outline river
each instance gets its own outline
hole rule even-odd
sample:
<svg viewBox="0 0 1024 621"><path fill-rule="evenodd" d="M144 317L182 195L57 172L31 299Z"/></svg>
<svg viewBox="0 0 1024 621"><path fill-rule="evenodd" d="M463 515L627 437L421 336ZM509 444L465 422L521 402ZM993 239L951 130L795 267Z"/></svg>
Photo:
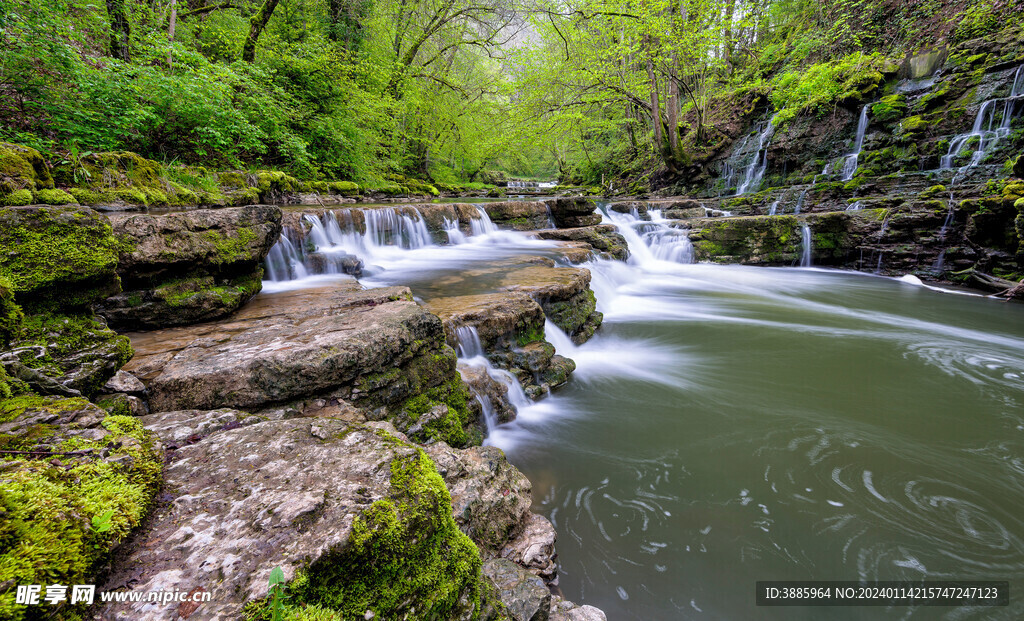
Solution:
<svg viewBox="0 0 1024 621"><path fill-rule="evenodd" d="M604 325L592 340L578 348L549 323L547 339L579 365L570 383L545 400L521 409L517 420L493 430L489 437L534 484L535 509L551 519L559 535L560 587L568 599L605 609L610 620L739 619L1024 619L1024 488L1024 305L927 288L918 281L811 268L768 268L688 264L687 240L661 223L640 223L630 216L605 213L628 238L633 255L628 263L599 260L589 264ZM754 601L757 580L820 580L992 579L1012 582L1009 608L756 608ZM408 284L420 298L440 295L441 276L520 254L542 253L546 244L498 234L493 240L380 254L369 283Z"/></svg>

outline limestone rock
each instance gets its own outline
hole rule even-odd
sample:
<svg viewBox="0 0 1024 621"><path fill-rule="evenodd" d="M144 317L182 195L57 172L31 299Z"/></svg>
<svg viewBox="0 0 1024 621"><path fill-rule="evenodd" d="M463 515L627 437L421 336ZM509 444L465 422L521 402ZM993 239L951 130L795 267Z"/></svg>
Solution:
<svg viewBox="0 0 1024 621"><path fill-rule="evenodd" d="M549 581L555 577L557 570L555 547L556 533L552 524L548 519L538 514L530 513L522 525L522 529L516 537L505 545L501 552L502 557L510 560Z"/></svg>
<svg viewBox="0 0 1024 621"><path fill-rule="evenodd" d="M504 604L511 619L515 621L548 621L551 607L552 596L542 580L513 563L504 559L495 559L483 563L483 574L490 580L497 590L500 601Z"/></svg>
<svg viewBox="0 0 1024 621"><path fill-rule="evenodd" d="M98 318L85 315L61 315L40 314L28 316L19 338L11 343L10 351L0 352L0 359L10 376L21 378L38 393L69 396L80 394L92 396L102 392L103 387L132 356L132 349L128 339L113 332Z"/></svg>
<svg viewBox="0 0 1024 621"><path fill-rule="evenodd" d="M551 606L550 621L608 621L605 613L596 607L585 605L580 606L575 604L560 597L553 597Z"/></svg>
<svg viewBox="0 0 1024 621"><path fill-rule="evenodd" d="M498 557L501 552L527 526L527 519L532 501L532 486L528 479L508 462L502 451L495 447L473 447L462 450L455 450L443 443L437 443L424 448L437 466L451 495L455 518L463 532L476 542L485 558Z"/></svg>
<svg viewBox="0 0 1024 621"><path fill-rule="evenodd" d="M103 391L110 394L119 393L123 393L136 396L144 397L147 392L145 385L137 378L133 375L123 370L118 370L103 387Z"/></svg>
<svg viewBox="0 0 1024 621"><path fill-rule="evenodd" d="M115 236L106 218L91 209L71 206L56 207L38 206L0 208L0 275L9 280L18 302L24 305L59 306L64 309L82 307L120 291L120 283L115 270L123 243Z"/></svg>
<svg viewBox="0 0 1024 621"><path fill-rule="evenodd" d="M597 252L610 258L625 260L629 254L626 241L616 230L614 225L607 224L577 228L563 228L536 232L537 237L542 239L571 241L587 243Z"/></svg>
<svg viewBox="0 0 1024 621"><path fill-rule="evenodd" d="M126 292L106 300L100 310L113 324L125 328L149 328L191 324L221 317L233 312L261 290L262 262L281 233L281 210L266 204L228 209L199 210L163 215L135 214L118 214L109 216L116 232L131 242L131 250L121 254L118 270Z"/></svg>
<svg viewBox="0 0 1024 621"><path fill-rule="evenodd" d="M262 296L228 320L131 335L138 354L126 368L146 383L153 411L230 407L246 409L270 408L298 400L321 398L338 399L367 410L381 410L377 418L392 418L404 431L416 424L416 418L443 404L448 408L443 420L425 424L427 435L462 445L473 440L463 434L475 425L475 416L455 368L455 352L446 345L442 322L412 301L408 288L394 287L363 290L355 283L292 291Z"/></svg>
<svg viewBox="0 0 1024 621"><path fill-rule="evenodd" d="M301 574L304 579L291 585L289 605L314 604L334 608L346 619L369 611L379 619L419 618L470 619L474 612L473 596L480 588L478 552L452 520L449 495L428 456L382 427L360 426L330 419L267 421L217 432L175 451L165 473L165 493L173 499L157 507L144 530L126 544L121 560L102 588L138 591L172 588L182 591L211 590L212 601L200 604L195 618L215 620L240 619L244 604L267 597L270 570L280 566L289 582ZM175 608L148 603L112 603L100 609L96 618L141 621L171 618Z"/></svg>

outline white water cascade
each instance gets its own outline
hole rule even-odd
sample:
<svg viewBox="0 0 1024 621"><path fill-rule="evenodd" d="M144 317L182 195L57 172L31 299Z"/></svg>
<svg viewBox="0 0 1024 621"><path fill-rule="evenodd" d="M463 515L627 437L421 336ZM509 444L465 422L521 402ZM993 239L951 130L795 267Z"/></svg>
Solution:
<svg viewBox="0 0 1024 621"><path fill-rule="evenodd" d="M948 170L953 168L955 159L966 151L971 151L970 160L960 168L953 178L954 182L970 169L981 163L985 157L1001 140L1009 135L1012 120L1017 111L1017 105L1024 96L1024 65L1016 70L1009 97L989 99L982 103L976 116L970 132L956 136L951 140L947 154L942 157L940 163L940 170Z"/></svg>
<svg viewBox="0 0 1024 621"><path fill-rule="evenodd" d="M812 237L810 228L807 224L803 224L801 228L802 246L802 250L800 262L800 267L810 267L812 264Z"/></svg>
<svg viewBox="0 0 1024 621"><path fill-rule="evenodd" d="M694 261L693 247L687 230L672 228L662 216L661 209L648 209L651 221L643 221L635 210L628 215L609 210L603 205L599 205L604 221L615 225L620 233L626 240L631 253L630 262L648 263L654 261L665 261L675 263L690 263Z"/></svg>
<svg viewBox="0 0 1024 621"><path fill-rule="evenodd" d="M868 110L869 106L866 103L862 108L856 134L854 148L853 152L845 157L843 167L843 181L848 181L852 179L858 167L858 159L863 147L864 138L869 123Z"/></svg>
<svg viewBox="0 0 1024 621"><path fill-rule="evenodd" d="M511 373L494 367L486 356L477 329L472 326L462 326L455 329L460 374L464 380L468 380L467 366L482 370L486 375L506 388L507 402L517 413L526 411L535 405L526 395L519 383ZM481 406L489 438L499 423L494 406L489 396L474 392L474 397Z"/></svg>
<svg viewBox="0 0 1024 621"><path fill-rule="evenodd" d="M767 167L767 151L775 130L774 121L774 116L765 128L758 134L758 149L755 153L753 158L745 169L743 181L737 190L736 196L742 195L750 191L756 190L760 185Z"/></svg>

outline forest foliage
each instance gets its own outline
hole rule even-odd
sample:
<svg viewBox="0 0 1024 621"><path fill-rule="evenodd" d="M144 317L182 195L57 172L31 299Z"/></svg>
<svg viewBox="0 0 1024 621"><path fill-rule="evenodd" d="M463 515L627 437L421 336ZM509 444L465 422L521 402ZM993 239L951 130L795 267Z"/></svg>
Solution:
<svg viewBox="0 0 1024 621"><path fill-rule="evenodd" d="M821 111L890 57L939 37L968 38L998 28L1008 0L984 0L967 7L953 0L445 0L105 0L0 0L0 139L29 146L55 157L86 151L130 150L163 163L199 164L211 168L276 168L303 178L349 179L373 186L396 174L448 183L480 180L489 171L594 184L606 177L641 176L657 169L673 174L687 165L687 146L705 139L710 105L723 93L752 89L769 95L774 105L788 115Z"/></svg>

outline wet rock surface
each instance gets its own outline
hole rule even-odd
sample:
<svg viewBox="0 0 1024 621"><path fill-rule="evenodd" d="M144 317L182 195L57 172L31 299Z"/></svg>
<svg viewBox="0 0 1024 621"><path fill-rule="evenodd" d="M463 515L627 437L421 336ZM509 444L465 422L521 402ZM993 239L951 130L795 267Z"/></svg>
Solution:
<svg viewBox="0 0 1024 621"><path fill-rule="evenodd" d="M629 254L626 241L616 230L614 226L605 224L593 226L536 231L535 235L541 239L580 242L585 243L593 248L594 252L606 258L625 260Z"/></svg>

